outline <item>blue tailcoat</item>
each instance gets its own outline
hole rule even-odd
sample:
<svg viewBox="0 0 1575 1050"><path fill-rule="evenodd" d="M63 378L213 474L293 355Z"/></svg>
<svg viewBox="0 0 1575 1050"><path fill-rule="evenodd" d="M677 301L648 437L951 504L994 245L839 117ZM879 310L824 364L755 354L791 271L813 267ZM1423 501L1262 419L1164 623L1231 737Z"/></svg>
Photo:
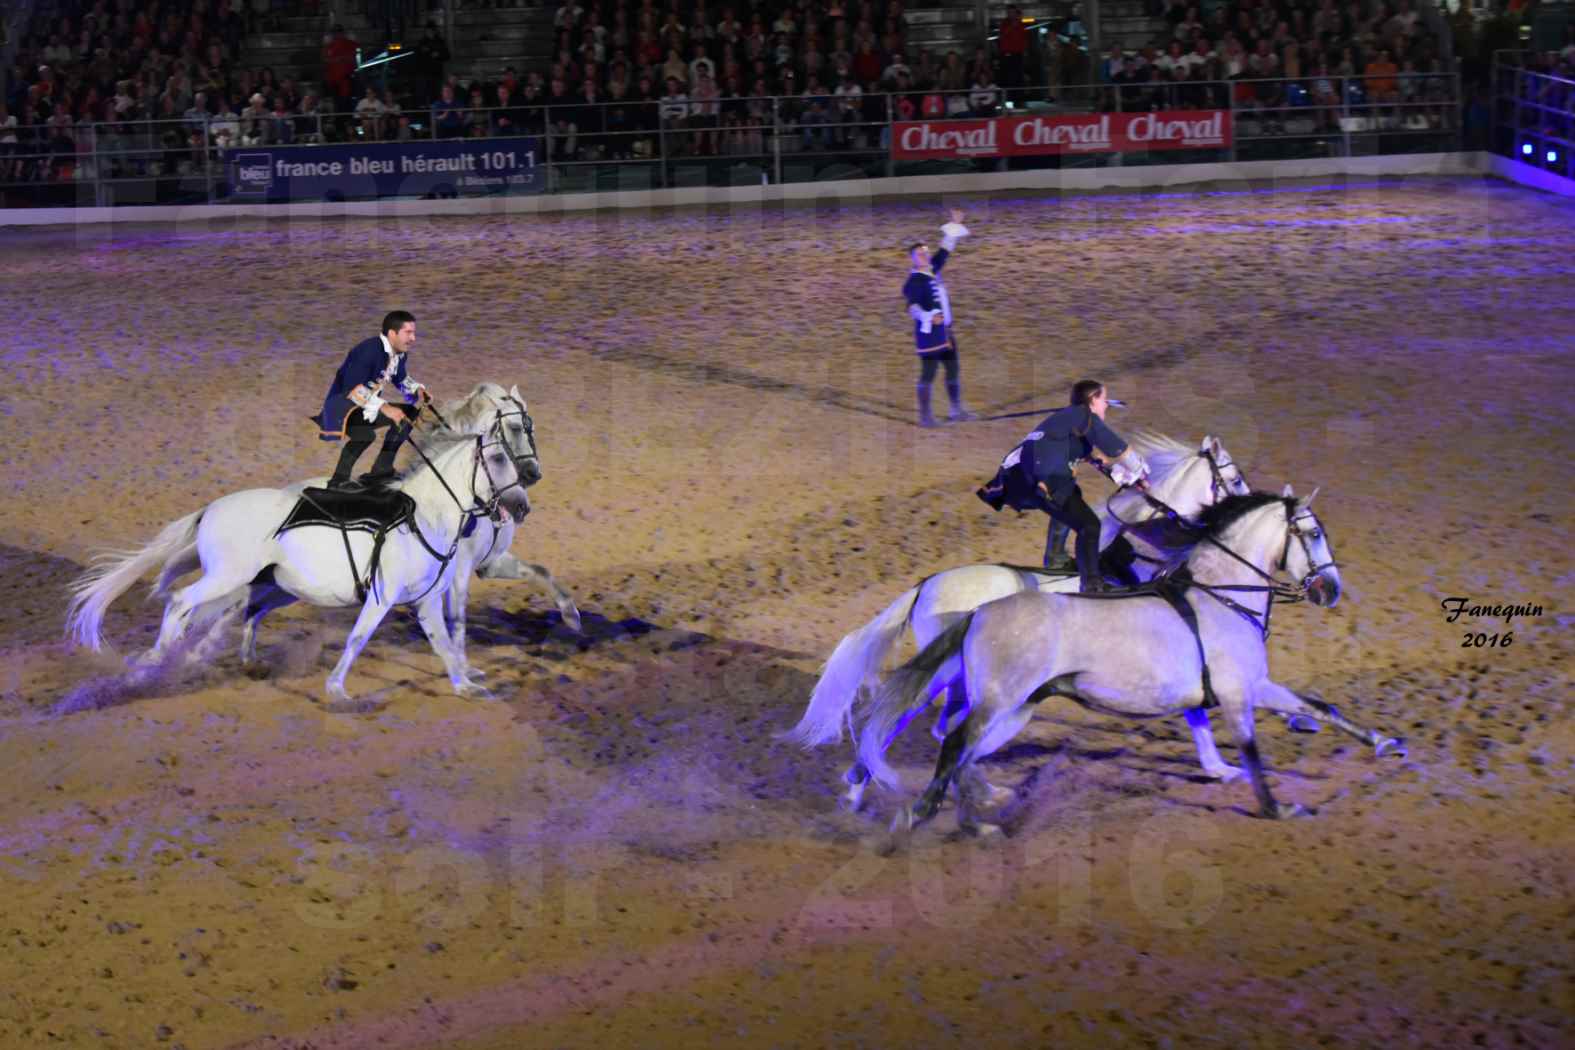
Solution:
<svg viewBox="0 0 1575 1050"><path fill-rule="evenodd" d="M321 429L320 440L335 441L344 437L346 421L350 413L361 408L349 396L351 391L364 384L383 397L378 383L388 365L388 356L380 337L375 336L356 345L341 365L325 398L321 415L312 417ZM396 354L396 368L389 377L390 384L401 386L407 379L406 354Z"/></svg>

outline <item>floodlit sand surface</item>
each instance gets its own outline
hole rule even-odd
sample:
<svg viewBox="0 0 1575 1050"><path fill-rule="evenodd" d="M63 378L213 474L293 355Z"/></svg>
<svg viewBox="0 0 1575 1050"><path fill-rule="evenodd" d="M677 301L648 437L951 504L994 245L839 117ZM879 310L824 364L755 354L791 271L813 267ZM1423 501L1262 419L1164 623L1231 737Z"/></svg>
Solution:
<svg viewBox="0 0 1575 1050"><path fill-rule="evenodd" d="M1570 704L1575 210L1497 183L1417 181L1204 194L961 200L973 230L948 271L976 423L928 433L911 426L913 365L899 292L908 241L938 236L941 200L545 217L225 224L0 234L3 324L0 684L0 1046L258 1048L683 1046L1569 1046L1575 1006ZM1408 758L1383 758L1332 730L1301 736L1264 714L1260 738L1280 798L1319 809L1295 822L1256 821L1249 786L1202 781L1181 720L1128 722L1051 702L986 771L1016 793L998 846L958 833L951 804L900 853L880 853L895 796L857 817L836 808L844 747L803 755L772 738L795 721L833 644L922 576L959 563L1038 558L1043 520L990 514L971 493L1072 380L1093 375L1133 404L1115 426L1222 438L1258 487L1315 487L1347 588L1337 609L1283 608L1270 643L1274 676L1410 741ZM349 676L351 691L384 702L371 714L332 714L318 703L353 613L291 607L262 628L263 678L248 676L233 653L141 695L117 687L120 656L64 648L65 587L97 549L135 544L224 492L322 474L334 456L306 423L344 352L396 305L421 318L412 372L446 398L486 378L522 386L535 417L545 472L515 552L556 572L585 612L585 635L569 634L545 596L519 583L478 581L471 597L471 655L501 699L455 699L410 614L391 616ZM113 607L105 633L122 655L149 645L160 615L137 588ZM1540 603L1543 616L1445 623L1440 600ZM915 789L926 780L936 744L915 726L895 754ZM1462 649L1466 633L1508 631L1510 648Z"/></svg>

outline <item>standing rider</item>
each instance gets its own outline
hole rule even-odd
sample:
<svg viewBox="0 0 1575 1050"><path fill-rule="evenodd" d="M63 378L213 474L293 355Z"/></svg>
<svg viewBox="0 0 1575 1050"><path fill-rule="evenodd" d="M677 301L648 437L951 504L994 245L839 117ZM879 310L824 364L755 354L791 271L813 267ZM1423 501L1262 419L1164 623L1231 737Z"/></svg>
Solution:
<svg viewBox="0 0 1575 1050"><path fill-rule="evenodd" d="M415 318L411 313L399 309L386 314L378 336L358 343L341 364L325 399L321 415L313 418L320 425L322 441L346 441L328 488L349 490L383 484L395 478L394 461L399 448L407 437L418 409L414 405L384 400L390 386L418 404L430 403L431 397L424 385L408 377L406 358L416 339ZM376 429L381 427L390 428L371 470L356 483L350 476L358 457L374 442Z"/></svg>
<svg viewBox="0 0 1575 1050"><path fill-rule="evenodd" d="M1051 414L1004 458L995 478L978 492L979 497L998 511L1003 504L1021 511L1037 507L1052 517L1045 555L1046 568L1051 565L1059 522L1076 532L1076 562L1083 593L1107 590L1098 566L1100 521L1084 500L1073 473L1077 462L1086 459L1112 463L1111 477L1119 484L1135 484L1146 491L1147 464L1104 421L1109 401L1104 383L1084 379L1072 386L1069 406ZM1124 457L1128 462L1114 463Z"/></svg>

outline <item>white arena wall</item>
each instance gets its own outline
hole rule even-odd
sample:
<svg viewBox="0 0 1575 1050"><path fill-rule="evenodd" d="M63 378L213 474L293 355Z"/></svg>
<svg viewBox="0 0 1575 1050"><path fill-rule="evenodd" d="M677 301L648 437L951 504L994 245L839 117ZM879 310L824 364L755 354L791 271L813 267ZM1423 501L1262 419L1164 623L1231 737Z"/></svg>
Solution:
<svg viewBox="0 0 1575 1050"><path fill-rule="evenodd" d="M1087 193L1111 190L1163 190L1243 183L1264 185L1312 178L1371 178L1421 176L1493 176L1549 192L1575 196L1575 183L1523 164L1481 151L1206 164L1121 166L826 181L738 187L695 187L632 191L483 197L438 200L404 199L352 202L252 203L40 209L0 209L0 227L204 222L244 218L295 220L312 219L551 214L617 209L642 209L731 204L748 205L904 196L1024 191L1044 193Z"/></svg>

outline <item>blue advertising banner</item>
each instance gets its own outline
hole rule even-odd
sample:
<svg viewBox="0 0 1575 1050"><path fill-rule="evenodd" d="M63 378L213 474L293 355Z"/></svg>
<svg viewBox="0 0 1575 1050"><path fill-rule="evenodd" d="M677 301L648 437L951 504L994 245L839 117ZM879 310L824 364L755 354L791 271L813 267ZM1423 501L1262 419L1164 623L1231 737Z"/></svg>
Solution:
<svg viewBox="0 0 1575 1050"><path fill-rule="evenodd" d="M538 138L489 138L242 149L232 152L227 164L231 196L240 200L292 201L322 199L342 200L400 196L405 197L541 193L546 189L545 168L537 166Z"/></svg>

